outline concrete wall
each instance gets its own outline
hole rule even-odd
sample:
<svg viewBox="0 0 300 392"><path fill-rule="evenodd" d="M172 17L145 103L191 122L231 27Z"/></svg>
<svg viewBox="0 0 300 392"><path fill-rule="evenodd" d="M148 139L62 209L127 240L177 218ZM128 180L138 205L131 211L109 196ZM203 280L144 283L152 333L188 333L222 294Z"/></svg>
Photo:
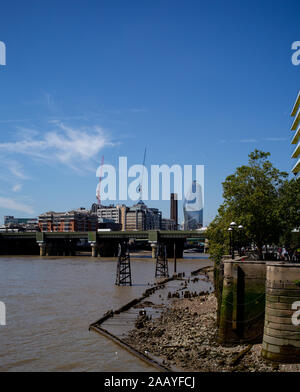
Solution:
<svg viewBox="0 0 300 392"><path fill-rule="evenodd" d="M266 290L266 308L262 355L264 358L279 362L288 363L300 363L300 325L295 325L295 322L300 324L300 317L291 319L299 307L292 308L294 303L300 301L300 264L273 262L267 263Z"/></svg>
<svg viewBox="0 0 300 392"><path fill-rule="evenodd" d="M265 301L265 286L266 266L264 261L243 261L223 260L224 270L223 286L219 311L219 332L218 339L221 344L227 345L238 343L262 342L264 323Z"/></svg>

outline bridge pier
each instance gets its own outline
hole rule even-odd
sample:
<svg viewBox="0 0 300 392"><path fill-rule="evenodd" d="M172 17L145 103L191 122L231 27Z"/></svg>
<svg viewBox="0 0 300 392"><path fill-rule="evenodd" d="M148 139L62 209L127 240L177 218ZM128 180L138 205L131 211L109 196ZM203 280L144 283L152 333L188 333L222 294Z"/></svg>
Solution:
<svg viewBox="0 0 300 392"><path fill-rule="evenodd" d="M38 240L38 244L40 248L40 256L46 256L46 243L44 242L39 242Z"/></svg>
<svg viewBox="0 0 300 392"><path fill-rule="evenodd" d="M166 245L167 255L168 258L174 258L174 256L176 256L176 258L183 258L184 244L184 240L177 240L173 241L169 240L165 240L162 242ZM157 242L153 242L151 243L152 253L152 258L155 259L156 257L157 252L158 244ZM177 253L174 255L174 251Z"/></svg>
<svg viewBox="0 0 300 392"><path fill-rule="evenodd" d="M92 253L92 257L97 257L98 255L98 247L97 242L91 242L90 245L91 243Z"/></svg>
<svg viewBox="0 0 300 392"><path fill-rule="evenodd" d="M118 241L114 240L107 240L105 241L100 241L102 242L94 241L90 242L92 250L92 257L117 257L118 255Z"/></svg>
<svg viewBox="0 0 300 392"><path fill-rule="evenodd" d="M157 248L157 243L153 243L155 242L151 243L152 253L152 258L154 259L156 258Z"/></svg>
<svg viewBox="0 0 300 392"><path fill-rule="evenodd" d="M76 252L76 240L60 239L56 240L49 241L37 241L37 243L39 247L39 252L40 256L75 256Z"/></svg>

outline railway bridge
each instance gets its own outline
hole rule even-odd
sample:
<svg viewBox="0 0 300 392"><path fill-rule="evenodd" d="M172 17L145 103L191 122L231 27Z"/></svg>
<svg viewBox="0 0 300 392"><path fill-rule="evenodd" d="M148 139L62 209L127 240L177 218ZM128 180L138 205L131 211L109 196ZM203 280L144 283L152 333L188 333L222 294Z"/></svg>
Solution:
<svg viewBox="0 0 300 392"><path fill-rule="evenodd" d="M69 232L0 232L0 255L29 255L52 256L71 256L75 255L77 244L79 240L86 240L90 247L92 256L96 257L100 256L105 257L110 257L117 256L119 242L128 242L131 240L145 241L151 244L154 251L160 242L167 246L167 257L173 257L176 251L176 257L182 257L184 246L187 239L192 239L205 242L206 234L199 231L164 231L151 230L147 231L115 231Z"/></svg>

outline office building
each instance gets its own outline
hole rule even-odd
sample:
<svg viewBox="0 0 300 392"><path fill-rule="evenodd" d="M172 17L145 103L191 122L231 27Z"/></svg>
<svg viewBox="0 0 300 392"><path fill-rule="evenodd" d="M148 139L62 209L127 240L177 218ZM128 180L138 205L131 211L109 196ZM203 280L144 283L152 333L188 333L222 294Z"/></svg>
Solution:
<svg viewBox="0 0 300 392"><path fill-rule="evenodd" d="M136 205L127 208L125 214L125 225L124 230L132 231L133 230L161 230L162 216L161 211L155 208L149 208L142 202L144 201L139 201Z"/></svg>
<svg viewBox="0 0 300 392"><path fill-rule="evenodd" d="M190 189L185 198L183 209L184 215L184 230L194 230L203 227L203 202L202 187L194 180Z"/></svg>
<svg viewBox="0 0 300 392"><path fill-rule="evenodd" d="M38 226L41 231L69 232L84 231L96 231L98 228L98 219L97 215L90 212L90 211L83 208L79 208L79 209L67 212L55 212L51 211L40 215L38 219Z"/></svg>
<svg viewBox="0 0 300 392"><path fill-rule="evenodd" d="M162 218L162 223L161 230L167 230L172 231L177 230L178 225L176 225L175 221L172 219L170 219Z"/></svg>

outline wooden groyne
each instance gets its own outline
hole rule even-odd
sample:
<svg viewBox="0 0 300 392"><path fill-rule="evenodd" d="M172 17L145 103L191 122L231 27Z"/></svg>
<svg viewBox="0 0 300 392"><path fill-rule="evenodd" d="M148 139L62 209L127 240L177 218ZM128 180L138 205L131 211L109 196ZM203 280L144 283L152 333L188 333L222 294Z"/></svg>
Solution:
<svg viewBox="0 0 300 392"><path fill-rule="evenodd" d="M129 352L149 365L153 366L159 370L165 372L171 372L172 370L166 366L165 366L157 360L153 358L149 355L145 353L143 353L137 350L130 345L125 342L124 341L98 325L91 325L89 329L94 331L104 336L128 351Z"/></svg>
<svg viewBox="0 0 300 392"><path fill-rule="evenodd" d="M89 326L89 330L94 331L104 336L109 339L148 364L154 366L159 370L165 372L171 372L172 370L161 363L157 360L153 358L148 354L139 351L115 335L111 333L105 329L101 327L101 324L114 316L127 311L141 302L146 298L153 294L158 290L164 287L167 282L178 279L174 277L170 277L163 280L153 287L149 288L143 293L141 297L134 299L120 308L114 311L110 310L103 315L100 319L93 323Z"/></svg>

